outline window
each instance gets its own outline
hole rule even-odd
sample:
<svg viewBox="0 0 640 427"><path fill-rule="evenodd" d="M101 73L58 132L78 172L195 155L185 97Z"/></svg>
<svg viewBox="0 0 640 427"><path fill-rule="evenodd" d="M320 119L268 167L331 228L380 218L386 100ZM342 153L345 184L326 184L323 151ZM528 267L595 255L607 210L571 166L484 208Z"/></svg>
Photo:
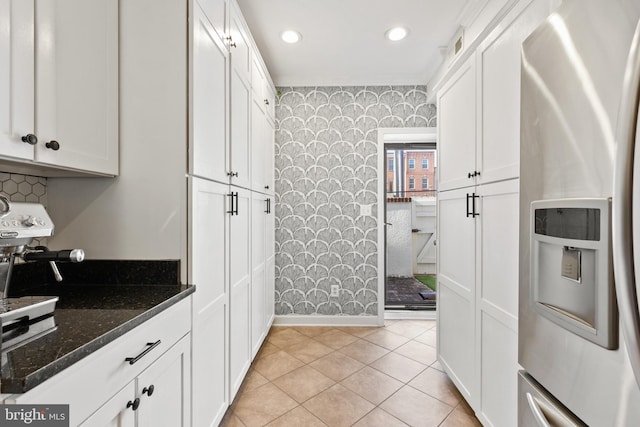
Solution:
<svg viewBox="0 0 640 427"><path fill-rule="evenodd" d="M394 159L388 159L388 169L389 171L393 171L394 169Z"/></svg>
<svg viewBox="0 0 640 427"><path fill-rule="evenodd" d="M415 187L415 181L414 177L410 177L409 180L409 189L414 189Z"/></svg>
<svg viewBox="0 0 640 427"><path fill-rule="evenodd" d="M415 159L411 158L408 161L409 169L415 169Z"/></svg>
<svg viewBox="0 0 640 427"><path fill-rule="evenodd" d="M428 169L428 158L423 158L422 161L422 169Z"/></svg>
<svg viewBox="0 0 640 427"><path fill-rule="evenodd" d="M428 189L428 178L426 177L422 177L422 189Z"/></svg>

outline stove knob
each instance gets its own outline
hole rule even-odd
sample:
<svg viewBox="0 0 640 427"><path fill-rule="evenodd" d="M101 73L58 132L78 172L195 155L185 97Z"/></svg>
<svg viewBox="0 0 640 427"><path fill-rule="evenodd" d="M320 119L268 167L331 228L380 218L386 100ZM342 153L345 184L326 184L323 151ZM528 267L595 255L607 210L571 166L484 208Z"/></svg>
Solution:
<svg viewBox="0 0 640 427"><path fill-rule="evenodd" d="M28 217L22 221L22 225L27 227L31 227L37 225L37 221L35 217L30 216Z"/></svg>

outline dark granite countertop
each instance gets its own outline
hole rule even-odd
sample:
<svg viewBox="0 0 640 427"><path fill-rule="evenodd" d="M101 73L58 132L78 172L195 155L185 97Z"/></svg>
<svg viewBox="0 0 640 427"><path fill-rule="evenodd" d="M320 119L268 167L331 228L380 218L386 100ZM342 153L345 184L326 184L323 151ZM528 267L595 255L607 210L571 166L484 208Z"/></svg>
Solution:
<svg viewBox="0 0 640 427"><path fill-rule="evenodd" d="M155 264L143 261L126 262L110 261L90 261L76 265L60 264L61 273L65 279L62 285L50 279L45 263L13 269L17 273L11 280L16 283L11 296L34 295L53 295L59 297L53 317L56 328L37 339L20 346L1 351L2 360L0 382L0 393L24 393L134 328L194 292L196 287L179 284L179 261L165 261ZM34 282L42 285L27 287L21 284ZM38 281L42 274L46 277Z"/></svg>

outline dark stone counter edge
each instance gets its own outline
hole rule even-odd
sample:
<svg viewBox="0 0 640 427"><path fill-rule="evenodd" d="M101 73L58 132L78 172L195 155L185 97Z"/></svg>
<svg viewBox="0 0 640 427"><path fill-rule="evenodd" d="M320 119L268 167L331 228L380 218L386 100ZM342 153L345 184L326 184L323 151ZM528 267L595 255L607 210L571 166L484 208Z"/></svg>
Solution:
<svg viewBox="0 0 640 427"><path fill-rule="evenodd" d="M195 286L189 285L179 293L149 309L132 319L106 333L71 352L52 363L30 374L24 378L17 378L13 380L3 379L1 385L0 393L6 394L17 393L25 393L69 367L115 340L156 315L179 302L195 292Z"/></svg>

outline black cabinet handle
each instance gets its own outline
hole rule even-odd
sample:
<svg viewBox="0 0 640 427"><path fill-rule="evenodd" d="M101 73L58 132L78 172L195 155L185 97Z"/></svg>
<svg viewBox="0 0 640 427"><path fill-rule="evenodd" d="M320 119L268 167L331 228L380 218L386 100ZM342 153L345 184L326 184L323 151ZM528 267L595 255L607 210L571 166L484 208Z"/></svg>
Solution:
<svg viewBox="0 0 640 427"><path fill-rule="evenodd" d="M234 192L232 192L229 194L226 195L230 198L230 210L226 211L226 213L233 215L235 214L234 205Z"/></svg>
<svg viewBox="0 0 640 427"><path fill-rule="evenodd" d="M239 215L238 207L239 205L239 193L237 192L235 192L235 215Z"/></svg>
<svg viewBox="0 0 640 427"><path fill-rule="evenodd" d="M48 142L45 144L46 148L56 151L60 149L60 145L57 141L53 140L49 142Z"/></svg>
<svg viewBox="0 0 640 427"><path fill-rule="evenodd" d="M474 175L470 172L469 171L468 176L469 179L475 176L476 175Z"/></svg>
<svg viewBox="0 0 640 427"><path fill-rule="evenodd" d="M234 172L230 171L231 172L227 172L227 176L232 177L238 177L238 172Z"/></svg>
<svg viewBox="0 0 640 427"><path fill-rule="evenodd" d="M161 344L161 340L157 340L156 342L148 343L146 344L147 348L135 357L129 357L125 358L125 361L132 365L134 364L156 347Z"/></svg>
<svg viewBox="0 0 640 427"><path fill-rule="evenodd" d="M267 190L270 188L269 185L266 185L264 188Z"/></svg>
<svg viewBox="0 0 640 427"><path fill-rule="evenodd" d="M28 134L26 135L21 137L21 140L25 143L29 143L27 144L33 145L37 144L38 140L37 137L33 134Z"/></svg>
<svg viewBox="0 0 640 427"><path fill-rule="evenodd" d="M471 197L472 197L468 192L466 195L466 217L470 217L472 214L469 209L470 208L470 204L469 202Z"/></svg>
<svg viewBox="0 0 640 427"><path fill-rule="evenodd" d="M153 393L155 388L153 384L148 387L143 388L142 393L144 396L145 392L149 397L152 396Z"/></svg>
<svg viewBox="0 0 640 427"><path fill-rule="evenodd" d="M140 400L139 398L135 398L134 401L130 401L128 402L126 407L129 408L131 407L133 411L136 411L138 408L140 404Z"/></svg>
<svg viewBox="0 0 640 427"><path fill-rule="evenodd" d="M478 171L474 171L473 173L469 172L468 174L468 178L473 178L477 176L479 176L482 174Z"/></svg>
<svg viewBox="0 0 640 427"><path fill-rule="evenodd" d="M476 211L476 198L479 198L480 196L474 193L472 195L472 215L475 219L475 217L480 215Z"/></svg>

